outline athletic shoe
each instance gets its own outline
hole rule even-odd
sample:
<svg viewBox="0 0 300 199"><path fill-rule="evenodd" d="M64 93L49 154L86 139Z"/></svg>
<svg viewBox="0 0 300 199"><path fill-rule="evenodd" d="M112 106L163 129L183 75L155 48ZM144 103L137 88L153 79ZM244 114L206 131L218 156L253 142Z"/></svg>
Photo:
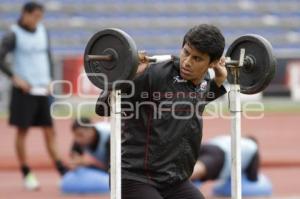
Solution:
<svg viewBox="0 0 300 199"><path fill-rule="evenodd" d="M40 187L39 183L37 179L33 173L31 172L27 174L24 178L24 186L27 190L31 191L35 191L39 189Z"/></svg>

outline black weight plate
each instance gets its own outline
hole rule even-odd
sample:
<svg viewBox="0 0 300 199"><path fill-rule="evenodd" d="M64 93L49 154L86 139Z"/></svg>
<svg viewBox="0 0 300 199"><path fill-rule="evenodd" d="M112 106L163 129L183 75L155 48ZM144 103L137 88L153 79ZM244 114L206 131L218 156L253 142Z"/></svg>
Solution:
<svg viewBox="0 0 300 199"><path fill-rule="evenodd" d="M129 80L133 78L137 70L138 64L138 54L136 46L134 40L125 32L119 29L105 29L101 31L92 36L92 38L88 42L84 54L84 67L90 81L96 86L102 89L108 88L110 91L112 88L113 82L120 80ZM106 54L112 55L116 58L111 61L99 61L89 60L86 55L108 55ZM106 82L102 76L98 76L99 74L106 75L108 81Z"/></svg>
<svg viewBox="0 0 300 199"><path fill-rule="evenodd" d="M263 91L269 84L273 78L275 73L276 65L276 60L273 54L273 50L271 44L266 39L261 36L254 34L245 35L240 37L233 42L229 47L226 53L226 57L230 57L232 61L233 60L239 60L240 54L240 49L245 48L245 57L249 56L255 59L255 63L250 70L245 67L240 68L240 77L239 81L241 88L241 93L248 94L254 94ZM233 77L229 70L228 72L228 78L229 83L233 83Z"/></svg>

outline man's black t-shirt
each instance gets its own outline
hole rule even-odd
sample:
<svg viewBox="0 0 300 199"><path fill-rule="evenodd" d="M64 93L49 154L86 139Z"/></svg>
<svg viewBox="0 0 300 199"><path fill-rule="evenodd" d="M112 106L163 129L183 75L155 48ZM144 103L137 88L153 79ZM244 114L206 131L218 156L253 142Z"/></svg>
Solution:
<svg viewBox="0 0 300 199"><path fill-rule="evenodd" d="M163 188L183 181L189 178L193 171L194 165L198 157L200 145L202 137L202 113L206 104L211 101L226 93L224 86L218 87L214 81L207 75L199 85L195 86L192 82L184 80L180 76L178 59L174 59L170 61L150 65L143 74L140 75L133 80L135 88L132 96L127 99L125 95L122 99L122 112L124 112L124 117L122 120L122 178L147 183L159 188ZM95 112L101 113L98 107Z"/></svg>

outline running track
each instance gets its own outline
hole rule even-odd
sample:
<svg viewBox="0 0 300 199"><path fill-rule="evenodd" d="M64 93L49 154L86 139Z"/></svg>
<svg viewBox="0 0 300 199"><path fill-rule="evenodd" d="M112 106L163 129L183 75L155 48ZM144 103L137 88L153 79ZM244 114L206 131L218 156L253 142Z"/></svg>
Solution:
<svg viewBox="0 0 300 199"><path fill-rule="evenodd" d="M262 154L262 158L263 172L272 180L274 187L274 199L280 198L283 199L300 199L300 187L298 179L300 179L300 133L297 125L300 121L300 114L273 113L267 114L260 120L249 120L243 119L242 123L243 135L254 135L259 141ZM0 199L17 199L22 198L27 199L39 199L37 198L50 199L63 198L70 199L83 198L79 196L65 196L60 193L57 188L59 181L59 177L54 171L43 144L42 135L37 128L31 130L27 140L29 160L41 182L42 188L39 192L30 193L23 190L21 182L21 176L17 170L18 166L14 153L14 129L8 126L6 120L2 119L0 123ZM70 124L72 120L56 120L55 123L57 134L59 149L66 162L68 162L68 152L71 142ZM204 121L204 140L216 135L229 132L230 128L230 120L226 119L214 119ZM201 188L202 192L210 199L210 193L211 183L207 183ZM100 198L108 198L108 196L88 196L87 199Z"/></svg>

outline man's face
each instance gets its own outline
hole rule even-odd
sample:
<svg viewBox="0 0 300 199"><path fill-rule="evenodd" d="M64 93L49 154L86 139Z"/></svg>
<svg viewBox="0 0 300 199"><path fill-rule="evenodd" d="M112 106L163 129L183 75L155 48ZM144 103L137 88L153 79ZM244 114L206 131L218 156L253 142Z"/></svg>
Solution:
<svg viewBox="0 0 300 199"><path fill-rule="evenodd" d="M202 79L206 73L208 69L208 68L212 67L214 63L210 63L210 58L208 54L200 52L191 46L186 43L183 47L180 54L180 74L183 79L192 81L195 85L199 84Z"/></svg>
<svg viewBox="0 0 300 199"><path fill-rule="evenodd" d="M95 128L84 128L78 127L80 128L76 128L73 134L74 134L74 138L75 142L79 144L80 146L85 147L89 146L90 145L95 141L96 137L96 133L94 129Z"/></svg>
<svg viewBox="0 0 300 199"><path fill-rule="evenodd" d="M32 29L35 29L40 21L42 20L43 16L43 11L39 9L34 10L33 12L29 13L30 12L25 12L23 15L23 23L25 23L25 25Z"/></svg>

